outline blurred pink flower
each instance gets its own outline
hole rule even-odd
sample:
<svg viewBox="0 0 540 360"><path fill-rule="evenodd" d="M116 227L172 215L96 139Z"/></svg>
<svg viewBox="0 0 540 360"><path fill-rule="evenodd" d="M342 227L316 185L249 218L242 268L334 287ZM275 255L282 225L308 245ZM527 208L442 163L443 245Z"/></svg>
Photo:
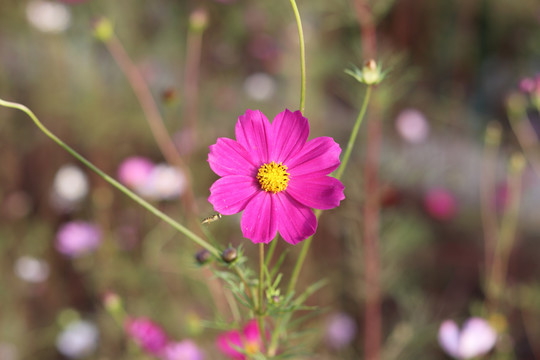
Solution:
<svg viewBox="0 0 540 360"><path fill-rule="evenodd" d="M440 220L448 220L455 216L457 209L457 205L456 200L453 194L449 191L443 188L433 188L426 193L424 199L424 205L428 213L434 218Z"/></svg>
<svg viewBox="0 0 540 360"><path fill-rule="evenodd" d="M446 353L457 359L468 359L477 357L485 354L493 348L497 339L497 333L489 324L485 319L474 317L469 319L464 323L461 332L455 322L451 320L447 320L442 323L439 329L438 338L440 344Z"/></svg>
<svg viewBox="0 0 540 360"><path fill-rule="evenodd" d="M415 109L405 109L399 113L395 124L398 134L406 141L410 143L419 143L425 140L429 133L429 124L424 114L419 111Z"/></svg>
<svg viewBox="0 0 540 360"><path fill-rule="evenodd" d="M355 337L357 332L357 328L355 320L347 314L343 313L337 313L332 316L329 320L326 330L326 340L329 346L335 349L340 349L350 344Z"/></svg>
<svg viewBox="0 0 540 360"><path fill-rule="evenodd" d="M139 156L134 156L126 159L122 162L118 169L118 176L119 180L127 186L132 188L137 189L143 186L148 180L155 166L153 162L147 158Z"/></svg>
<svg viewBox="0 0 540 360"><path fill-rule="evenodd" d="M263 343L256 320L254 319L248 322L241 332L235 330L227 332L218 336L217 341L217 346L222 353L235 360L243 360L247 359L246 355L252 355L263 351ZM244 353L240 352L236 348L242 349Z"/></svg>
<svg viewBox="0 0 540 360"><path fill-rule="evenodd" d="M135 319L128 319L125 324L125 329L127 333L143 350L152 355L157 356L161 356L163 355L169 340L163 329L158 325L149 319L145 318L137 318Z"/></svg>
<svg viewBox="0 0 540 360"><path fill-rule="evenodd" d="M244 211L241 220L243 236L255 243L269 243L279 231L284 240L292 244L296 244L314 234L318 223L311 208L326 209L336 208L344 198L343 185L340 181L328 175L339 166L340 146L330 137L320 137L307 141L309 130L308 120L299 111L293 112L286 110L277 115L272 123L259 111L247 110L245 114L239 117L236 127L236 141L228 138L218 138L217 143L211 146L208 158L211 169L221 177L211 187L209 201L220 214L229 215Z"/></svg>
<svg viewBox="0 0 540 360"><path fill-rule="evenodd" d="M73 221L64 224L60 227L56 235L56 249L61 253L70 257L77 257L95 250L100 245L102 238L102 234L100 228L94 224L82 221Z"/></svg>
<svg viewBox="0 0 540 360"><path fill-rule="evenodd" d="M535 80L531 78L527 77L522 79L521 80L519 84L519 89L523 92L528 94L532 93L535 90L537 85Z"/></svg>
<svg viewBox="0 0 540 360"><path fill-rule="evenodd" d="M204 360L204 354L194 342L190 340L184 340L180 342L169 343L165 348L162 357L163 360Z"/></svg>

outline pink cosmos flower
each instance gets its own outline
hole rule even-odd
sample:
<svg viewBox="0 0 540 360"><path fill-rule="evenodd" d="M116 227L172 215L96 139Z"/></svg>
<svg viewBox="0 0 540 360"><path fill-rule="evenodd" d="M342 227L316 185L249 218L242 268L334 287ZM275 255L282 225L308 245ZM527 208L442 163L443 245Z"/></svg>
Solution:
<svg viewBox="0 0 540 360"><path fill-rule="evenodd" d="M252 355L263 351L263 344L257 323L255 319L248 322L241 332L234 330L225 333L217 337L217 345L220 351L224 354L235 360L243 360L247 359L245 354ZM237 350L238 348L243 350L243 353Z"/></svg>
<svg viewBox="0 0 540 360"><path fill-rule="evenodd" d="M57 250L64 255L71 257L77 257L95 250L100 245L102 238L102 233L100 227L94 224L82 221L72 221L62 225L59 229L56 235L56 241L55 245Z"/></svg>
<svg viewBox="0 0 540 360"><path fill-rule="evenodd" d="M137 318L135 319L129 319L126 321L125 328L127 333L143 350L152 355L157 356L161 356L165 350L168 343L168 337L161 327L152 321L146 318Z"/></svg>
<svg viewBox="0 0 540 360"><path fill-rule="evenodd" d="M205 357L204 354L194 342L190 340L184 340L180 342L169 343L166 347L163 354L162 359L165 360L204 360Z"/></svg>
<svg viewBox="0 0 540 360"><path fill-rule="evenodd" d="M320 137L307 141L309 130L308 120L299 111L293 112L286 110L277 115L272 123L259 111L247 110L245 114L239 117L235 129L236 141L228 138L218 138L217 143L211 146L208 158L211 169L221 177L211 187L209 201L220 214L229 215L243 211L241 226L243 235L255 243L269 243L279 231L284 240L292 244L296 244L315 233L317 222L312 208L325 209L336 208L344 197L344 186L340 181L328 175L339 166L340 146L330 137Z"/></svg>
<svg viewBox="0 0 540 360"><path fill-rule="evenodd" d="M442 188L433 188L428 191L425 195L424 200L424 205L428 213L434 218L440 220L448 220L452 218L456 215L457 211L457 204L456 200L454 196L449 190Z"/></svg>
<svg viewBox="0 0 540 360"><path fill-rule="evenodd" d="M118 169L118 177L121 182L130 187L138 190L141 187L147 182L155 166L153 162L149 159L145 157L139 156L133 156L129 157L122 162Z"/></svg>
<svg viewBox="0 0 540 360"><path fill-rule="evenodd" d="M460 331L456 323L451 320L446 320L441 324L438 335L438 339L441 346L449 355L457 359L471 359L485 354L493 348L497 339L497 333L489 324L485 319L474 317L467 320Z"/></svg>

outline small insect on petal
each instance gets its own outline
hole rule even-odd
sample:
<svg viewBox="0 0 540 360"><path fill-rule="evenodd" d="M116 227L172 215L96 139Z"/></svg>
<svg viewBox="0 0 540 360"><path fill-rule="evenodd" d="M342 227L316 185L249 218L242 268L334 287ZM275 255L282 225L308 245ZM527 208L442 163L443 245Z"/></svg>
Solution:
<svg viewBox="0 0 540 360"><path fill-rule="evenodd" d="M206 224L217 221L218 220L222 218L222 215L219 213L217 213L213 215L206 218L202 220L201 224Z"/></svg>

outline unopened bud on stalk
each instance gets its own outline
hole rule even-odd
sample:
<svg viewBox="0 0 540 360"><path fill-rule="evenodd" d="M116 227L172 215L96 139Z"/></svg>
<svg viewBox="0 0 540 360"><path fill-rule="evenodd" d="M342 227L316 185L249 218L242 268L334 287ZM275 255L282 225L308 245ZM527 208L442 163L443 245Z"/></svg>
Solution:
<svg viewBox="0 0 540 360"><path fill-rule="evenodd" d="M383 72L379 66L373 58L369 60L365 61L363 66L361 70L356 67L355 66L352 70L346 69L345 72L353 77L358 81L367 85L375 85L379 83L383 80L386 75L387 71Z"/></svg>
<svg viewBox="0 0 540 360"><path fill-rule="evenodd" d="M107 292L103 297L103 304L105 308L105 309L111 313L116 313L122 310L123 308L121 298L115 293L111 292Z"/></svg>
<svg viewBox="0 0 540 360"><path fill-rule="evenodd" d="M108 18L102 17L98 17L100 18L95 19L93 23L93 32L95 37L99 40L105 42L109 41L113 35L114 31L113 26L111 22Z"/></svg>
<svg viewBox="0 0 540 360"><path fill-rule="evenodd" d="M228 263L231 263L237 259L237 251L236 249L232 247L228 247L223 251L221 256L224 261Z"/></svg>
<svg viewBox="0 0 540 360"><path fill-rule="evenodd" d="M211 255L209 251L205 249L198 251L195 257L197 262L201 265L203 265L210 261L210 259Z"/></svg>
<svg viewBox="0 0 540 360"><path fill-rule="evenodd" d="M490 122L487 127L486 129L485 138L485 143L492 146L497 146L500 144L501 138L501 127L499 123L495 122Z"/></svg>
<svg viewBox="0 0 540 360"><path fill-rule="evenodd" d="M515 174L518 173L522 172L524 167L525 167L526 162L525 158L522 153L513 153L510 159L510 172Z"/></svg>
<svg viewBox="0 0 540 360"><path fill-rule="evenodd" d="M507 106L507 110L511 118L513 117L518 118L525 115L527 106L527 101L526 97L522 94L517 92L512 92L508 97L506 102Z"/></svg>
<svg viewBox="0 0 540 360"><path fill-rule="evenodd" d="M207 28L208 24L208 14L205 9L199 8L197 9L191 13L189 20L189 25L191 30L197 32L202 32Z"/></svg>

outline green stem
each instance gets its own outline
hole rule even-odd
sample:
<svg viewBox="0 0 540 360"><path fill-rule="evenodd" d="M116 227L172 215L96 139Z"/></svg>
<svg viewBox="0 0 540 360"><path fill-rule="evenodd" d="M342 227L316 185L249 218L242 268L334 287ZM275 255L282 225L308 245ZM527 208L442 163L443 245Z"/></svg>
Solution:
<svg viewBox="0 0 540 360"><path fill-rule="evenodd" d="M257 315L259 330L264 343L266 343L266 339L264 325L264 278L265 256L264 243L259 243L259 273L258 296L258 308Z"/></svg>
<svg viewBox="0 0 540 360"><path fill-rule="evenodd" d="M276 236L270 244L269 249L266 255L265 262L265 266L268 267L275 251L278 242L277 240L279 239L277 239L279 235L276 235Z"/></svg>
<svg viewBox="0 0 540 360"><path fill-rule="evenodd" d="M219 250L192 232L188 229L171 218L131 191L123 185L102 171L73 149L66 144L44 126L30 109L21 104L10 102L0 99L0 106L17 109L25 113L29 116L42 132L73 156L109 183L156 216L192 240L199 245L206 249L216 257L220 256Z"/></svg>
<svg viewBox="0 0 540 360"><path fill-rule="evenodd" d="M371 94L372 86L368 86L365 94L362 106L355 123L344 154L343 159L335 177L338 179L340 179L347 165L353 149L360 126L365 115Z"/></svg>
<svg viewBox="0 0 540 360"><path fill-rule="evenodd" d="M362 106L357 118L347 145L347 148L340 166L335 177L340 179L348 163L360 126L365 116L371 94L372 87L368 85L364 98ZM313 237L312 236L303 241L303 245L292 273L287 290L287 296L293 292L295 288L304 262L312 242ZM278 320L272 335L271 342L268 352L269 355L273 355L277 350L279 336L284 324L288 321L290 314L288 314ZM323 211L317 209L315 213L317 221Z"/></svg>
<svg viewBox="0 0 540 360"><path fill-rule="evenodd" d="M297 24L299 37L300 50L301 72L301 82L300 105L300 111L304 114L305 104L306 80L306 75L305 52L305 43L300 14L295 0L290 0L293 9Z"/></svg>

